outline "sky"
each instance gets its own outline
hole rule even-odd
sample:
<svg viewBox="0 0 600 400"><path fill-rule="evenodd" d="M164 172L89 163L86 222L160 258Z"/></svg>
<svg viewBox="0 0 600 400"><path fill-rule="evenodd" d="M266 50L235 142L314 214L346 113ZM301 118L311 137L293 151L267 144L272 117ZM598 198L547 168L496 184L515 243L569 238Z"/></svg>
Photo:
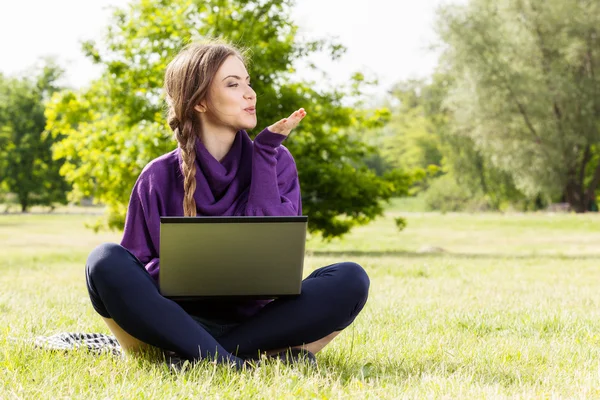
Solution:
<svg viewBox="0 0 600 400"><path fill-rule="evenodd" d="M355 70L363 72L370 78L378 79L379 85L371 90L376 94L383 94L395 82L408 78L425 77L431 74L437 62L437 52L429 49L436 39L433 27L436 7L444 3L465 1L457 0L297 0L291 16L299 27L299 37L308 39L334 37L348 48L342 60L334 62L320 54L311 59L331 76L329 84L345 83ZM130 0L44 0L12 1L4 0L0 5L0 71L7 74L18 73L35 64L40 57L50 55L57 57L58 63L68 70L64 82L73 87L81 87L100 75L100 69L85 58L80 50L80 41L92 39L100 40L108 24L110 13L109 6L125 6ZM315 79L315 75L305 70L300 70L298 76Z"/></svg>

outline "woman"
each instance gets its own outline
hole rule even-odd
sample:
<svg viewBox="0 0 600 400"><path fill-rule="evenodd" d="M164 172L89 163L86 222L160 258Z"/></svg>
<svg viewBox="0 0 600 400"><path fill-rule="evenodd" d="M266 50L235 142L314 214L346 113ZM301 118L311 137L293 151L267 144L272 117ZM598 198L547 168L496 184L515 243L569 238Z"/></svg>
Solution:
<svg viewBox="0 0 600 400"><path fill-rule="evenodd" d="M247 360L260 354L278 357L290 363L301 357L314 361L314 355L353 321L367 300L369 279L364 270L356 263L339 263L318 269L303 281L301 295L292 299L266 301L212 300L177 303L160 295L157 283L159 272L159 216L281 216L302 214L298 176L293 156L281 144L307 113L302 109L266 128L252 142L245 130L256 127L256 97L240 51L224 43L214 42L205 44L193 43L182 50L166 68L165 85L169 124L178 143L178 148L153 160L144 168L133 187L121 244L102 244L91 252L86 265L87 286L93 306L103 318L125 351L134 351L148 344L173 353L184 359L195 361L208 358L242 368Z"/></svg>

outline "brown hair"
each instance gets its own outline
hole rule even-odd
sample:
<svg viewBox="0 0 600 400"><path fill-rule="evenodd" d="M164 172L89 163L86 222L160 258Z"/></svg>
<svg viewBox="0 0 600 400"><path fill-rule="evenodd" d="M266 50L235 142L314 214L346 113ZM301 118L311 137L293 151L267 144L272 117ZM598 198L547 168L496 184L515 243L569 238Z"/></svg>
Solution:
<svg viewBox="0 0 600 400"><path fill-rule="evenodd" d="M212 40L205 42L193 42L184 47L169 64L166 69L164 86L168 108L167 121L181 150L182 162L182 169L184 177L184 197L183 204L184 216L196 216L196 206L194 195L196 189L195 146L196 138L200 133L200 120L194 107L207 98L210 86L218 69L228 57L234 55L245 61L241 51L229 44L219 40Z"/></svg>

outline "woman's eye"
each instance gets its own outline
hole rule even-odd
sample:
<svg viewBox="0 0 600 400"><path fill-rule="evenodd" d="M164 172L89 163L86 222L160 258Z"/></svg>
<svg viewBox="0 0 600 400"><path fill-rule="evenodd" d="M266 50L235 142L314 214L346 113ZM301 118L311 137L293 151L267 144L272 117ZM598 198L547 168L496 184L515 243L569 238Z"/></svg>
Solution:
<svg viewBox="0 0 600 400"><path fill-rule="evenodd" d="M230 84L229 87L237 87L240 85L236 83L234 84Z"/></svg>

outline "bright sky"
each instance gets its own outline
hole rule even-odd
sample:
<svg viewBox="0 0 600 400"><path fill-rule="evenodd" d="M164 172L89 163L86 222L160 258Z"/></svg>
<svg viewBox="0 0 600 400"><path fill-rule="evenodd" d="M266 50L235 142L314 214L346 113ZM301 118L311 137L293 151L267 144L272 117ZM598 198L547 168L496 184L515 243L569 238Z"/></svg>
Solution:
<svg viewBox="0 0 600 400"><path fill-rule="evenodd" d="M341 62L333 62L322 57L314 58L316 62L331 75L333 84L346 81L354 71L361 71L380 80L376 93L382 93L398 80L430 75L437 61L437 55L426 48L436 40L433 28L434 14L436 6L453 0L298 0L292 16L300 28L300 36L308 38L335 36L349 49ZM84 85L101 72L82 55L79 42L88 39L99 39L106 28L110 13L106 6L122 6L130 0L30 0L26 1L4 1L0 8L0 71L10 74L19 72L34 64L43 55L56 55L61 65L67 69L66 82L75 87Z"/></svg>

